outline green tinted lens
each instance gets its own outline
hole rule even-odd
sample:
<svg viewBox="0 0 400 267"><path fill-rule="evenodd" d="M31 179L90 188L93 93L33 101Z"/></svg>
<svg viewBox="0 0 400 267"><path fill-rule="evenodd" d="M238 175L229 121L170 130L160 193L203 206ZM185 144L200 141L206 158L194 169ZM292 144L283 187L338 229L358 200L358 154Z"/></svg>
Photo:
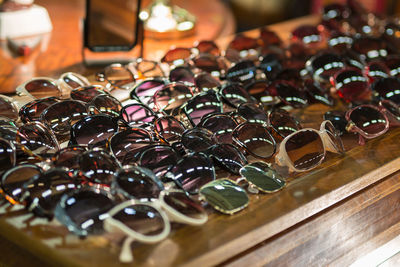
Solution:
<svg viewBox="0 0 400 267"><path fill-rule="evenodd" d="M228 179L220 179L211 182L205 185L201 188L199 193L203 196L206 201L214 208L219 211L226 214L232 214L239 211L243 209L248 205L249 201L248 195L245 190L232 181Z"/></svg>
<svg viewBox="0 0 400 267"><path fill-rule="evenodd" d="M255 186L259 190L266 193L270 193L275 192L281 189L285 186L285 182L281 176L273 169L267 164L263 162L255 162L245 166L241 168L240 173L250 184Z"/></svg>

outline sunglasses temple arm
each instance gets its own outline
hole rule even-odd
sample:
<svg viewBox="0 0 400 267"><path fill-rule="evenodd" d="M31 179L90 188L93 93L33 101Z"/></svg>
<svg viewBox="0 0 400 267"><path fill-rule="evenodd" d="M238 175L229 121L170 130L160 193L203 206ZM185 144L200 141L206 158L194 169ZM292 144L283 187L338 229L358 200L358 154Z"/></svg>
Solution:
<svg viewBox="0 0 400 267"><path fill-rule="evenodd" d="M134 240L134 238L127 236L124 241L122 246L121 249L119 257L120 262L125 263L130 263L134 260L131 247L131 244Z"/></svg>

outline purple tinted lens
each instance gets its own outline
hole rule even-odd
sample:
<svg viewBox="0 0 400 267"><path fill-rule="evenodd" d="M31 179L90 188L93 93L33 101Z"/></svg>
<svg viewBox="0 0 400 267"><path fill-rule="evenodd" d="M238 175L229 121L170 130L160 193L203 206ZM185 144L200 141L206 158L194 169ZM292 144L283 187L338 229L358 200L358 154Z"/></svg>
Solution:
<svg viewBox="0 0 400 267"><path fill-rule="evenodd" d="M106 217L106 214L114 205L113 201L102 191L98 191L91 188L83 188L83 189L71 192L63 196L56 208L55 215L60 222L67 226L69 230L80 236L85 236L88 234L99 234L103 233L103 221Z"/></svg>
<svg viewBox="0 0 400 267"><path fill-rule="evenodd" d="M79 100L87 103L97 96L105 94L107 94L102 88L101 86L92 85L90 86L86 86L75 89L71 91L70 95L71 99L75 100Z"/></svg>
<svg viewBox="0 0 400 267"><path fill-rule="evenodd" d="M151 134L147 131L143 129L137 128L130 128L128 129L117 133L109 140L110 149L115 157L120 161L122 161L128 152L134 152L138 151L142 148L152 143L153 141Z"/></svg>
<svg viewBox="0 0 400 267"><path fill-rule="evenodd" d="M143 235L150 236L161 234L164 229L165 225L163 218L157 209L154 208L149 205L141 204L135 204L124 208L115 214L113 218L121 222L128 227L134 231Z"/></svg>
<svg viewBox="0 0 400 267"><path fill-rule="evenodd" d="M197 125L200 121L203 116L214 113L221 113L223 108L222 102L220 100L217 94L212 90L205 92L197 95L188 101L184 107L184 111L185 113L191 121L193 125Z"/></svg>
<svg viewBox="0 0 400 267"><path fill-rule="evenodd" d="M118 124L116 119L110 116L106 115L94 115L85 118L77 122L72 126L71 131L71 143L76 145L95 146L104 144L112 135L118 131Z"/></svg>
<svg viewBox="0 0 400 267"><path fill-rule="evenodd" d="M260 63L259 68L263 71L269 81L275 79L276 75L282 70L282 65L277 55L272 53L270 54L264 55Z"/></svg>
<svg viewBox="0 0 400 267"><path fill-rule="evenodd" d="M294 167L300 170L305 171L314 167L320 164L323 159L325 155L325 151L322 140L320 136L316 131L306 130L302 130L291 136L286 142L285 147L288 157L292 163Z"/></svg>
<svg viewBox="0 0 400 267"><path fill-rule="evenodd" d="M387 78L383 78L375 82L372 86L373 91L375 91L379 96L381 98L385 99L390 100L397 104L400 104L400 79L399 79L395 77L389 77Z"/></svg>
<svg viewBox="0 0 400 267"><path fill-rule="evenodd" d="M121 170L117 173L115 178L112 183L112 187L115 192L120 192L126 198L142 199L146 198L151 199L159 198L158 197L163 187L162 183L156 179L153 174L149 175L149 171L139 167L132 167L130 168Z"/></svg>
<svg viewBox="0 0 400 267"><path fill-rule="evenodd" d="M355 125L357 127L365 133L367 134L374 135L379 134L385 131L388 123L385 117L378 109L368 106L359 106L352 111L350 115L350 119Z"/></svg>
<svg viewBox="0 0 400 267"><path fill-rule="evenodd" d="M35 120L39 120L39 118L41 114L45 109L58 102L59 101L57 98L53 97L47 97L49 98L44 98L32 101L26 104L20 109L19 114L19 115L21 119L24 123L29 122Z"/></svg>
<svg viewBox="0 0 400 267"><path fill-rule="evenodd" d="M109 95L99 95L92 100L91 104L101 113L109 115L113 117L118 117L122 108L122 105L119 100Z"/></svg>
<svg viewBox="0 0 400 267"><path fill-rule="evenodd" d="M335 80L335 85L337 90L340 97L347 101L353 101L361 98L369 91L369 87L368 83L367 78L362 75L360 71L355 69L353 70L345 70L341 71L336 75Z"/></svg>
<svg viewBox="0 0 400 267"><path fill-rule="evenodd" d="M214 114L210 116L207 116L199 123L198 127L206 128L207 129L213 133L219 143L232 143L232 133L234 129L237 125L237 123L231 116L224 114Z"/></svg>
<svg viewBox="0 0 400 267"><path fill-rule="evenodd" d="M51 97L57 97L61 96L61 91L55 83L49 80L45 79L35 79L25 84L25 88L30 94L36 98Z"/></svg>
<svg viewBox="0 0 400 267"><path fill-rule="evenodd" d="M264 109L257 105L258 104L248 103L242 103L237 109L237 113L247 121L249 122L263 124L267 124L268 120L268 116Z"/></svg>
<svg viewBox="0 0 400 267"><path fill-rule="evenodd" d="M197 88L201 91L206 91L212 89L216 90L217 89L221 86L220 82L209 73L200 73L202 74L198 74L195 79L195 84Z"/></svg>
<svg viewBox="0 0 400 267"><path fill-rule="evenodd" d="M162 80L148 80L142 82L136 86L135 86L130 95L132 99L138 98L143 104L147 105L152 108L153 107L154 107L153 97L155 93L165 85L165 82Z"/></svg>
<svg viewBox="0 0 400 267"><path fill-rule="evenodd" d="M165 86L158 90L154 95L155 109L160 112L163 111L169 115L174 114L175 110L181 107L188 100L192 98L193 94L190 88L182 84L174 83Z"/></svg>
<svg viewBox="0 0 400 267"><path fill-rule="evenodd" d="M151 125L156 118L155 114L152 110L145 106L141 104L129 104L131 105L124 106L121 111L121 116L124 121L130 124L146 124Z"/></svg>
<svg viewBox="0 0 400 267"><path fill-rule="evenodd" d="M155 129L155 131L158 137L162 140L167 143L172 143L176 141L179 141L181 136L185 130L185 127L177 120L173 117L169 116L165 116L165 117L158 118L154 123Z"/></svg>
<svg viewBox="0 0 400 267"><path fill-rule="evenodd" d="M283 137L285 137L301 129L301 126L287 111L279 109L280 110L275 110L270 113L269 116L269 121L271 125L277 133Z"/></svg>
<svg viewBox="0 0 400 267"><path fill-rule="evenodd" d="M13 204L22 202L21 198L23 194L23 184L30 180L33 177L41 173L41 169L35 165L19 165L9 170L2 175L1 182L1 188L4 192L6 194L6 198L9 202Z"/></svg>
<svg viewBox="0 0 400 267"><path fill-rule="evenodd" d="M72 170L76 170L79 169L79 164L78 160L80 155L85 152L86 152L86 147L74 146L70 147L67 147L60 150L54 155L52 159L54 166L59 167L64 167Z"/></svg>
<svg viewBox="0 0 400 267"><path fill-rule="evenodd" d="M158 177L162 177L171 167L176 165L180 157L176 151L172 147L163 145L159 145L157 146L153 146L146 149L141 153L140 158L138 164L151 170Z"/></svg>
<svg viewBox="0 0 400 267"><path fill-rule="evenodd" d="M182 143L185 148L195 152L202 152L207 150L212 146L217 143L217 141L212 132L206 129L197 127L196 128L190 129L185 131L181 137Z"/></svg>
<svg viewBox="0 0 400 267"><path fill-rule="evenodd" d="M182 214L191 218L197 219L204 218L205 212L204 208L198 203L196 202L191 198L184 192L172 191L174 192L168 192L164 195L163 199L165 203L176 211Z"/></svg>
<svg viewBox="0 0 400 267"><path fill-rule="evenodd" d="M172 168L168 172L166 175L168 178L173 179L176 184L181 188L190 194L197 194L200 187L215 179L215 172L213 164L207 156L201 153L194 153L196 154L191 154L184 157Z"/></svg>
<svg viewBox="0 0 400 267"><path fill-rule="evenodd" d="M242 103L249 102L253 102L254 100L252 99L250 94L238 83L229 83L227 84L226 84L221 88L219 92L220 94L227 103L234 107L238 106Z"/></svg>
<svg viewBox="0 0 400 267"><path fill-rule="evenodd" d="M345 113L343 111L333 110L331 111L329 111L324 114L324 120L328 120L332 123L334 127L339 133L339 135L341 135L346 132L347 121L345 117Z"/></svg>
<svg viewBox="0 0 400 267"><path fill-rule="evenodd" d="M62 195L78 187L78 181L73 179L66 170L55 168L35 176L23 185L25 192L23 197L27 204L27 207L34 212L36 216L52 218L54 214L54 210L59 200L61 199Z"/></svg>
<svg viewBox="0 0 400 267"><path fill-rule="evenodd" d="M253 62L249 60L245 60L238 63L229 69L228 69L226 77L228 81L232 82L236 82L245 83L254 80L256 77L256 68Z"/></svg>
<svg viewBox="0 0 400 267"><path fill-rule="evenodd" d="M110 185L115 176L115 173L118 169L120 167L116 160L106 152L101 150L95 151L88 151L82 154L79 158L80 174L84 177L89 181L94 183L101 184Z"/></svg>
<svg viewBox="0 0 400 267"><path fill-rule="evenodd" d="M180 66L171 70L169 76L169 80L172 82L188 82L194 84L195 81L193 72L187 67Z"/></svg>
<svg viewBox="0 0 400 267"><path fill-rule="evenodd" d="M235 174L239 174L239 170L245 165L247 164L247 161L245 157L234 145L230 144L220 144L216 145L212 148L211 153L212 157L225 168L229 171Z"/></svg>

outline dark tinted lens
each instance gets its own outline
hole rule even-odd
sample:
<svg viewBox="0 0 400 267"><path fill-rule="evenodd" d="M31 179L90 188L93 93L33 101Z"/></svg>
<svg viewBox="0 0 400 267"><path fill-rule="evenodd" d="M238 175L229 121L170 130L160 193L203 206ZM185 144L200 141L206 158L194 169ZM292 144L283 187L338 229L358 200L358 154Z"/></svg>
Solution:
<svg viewBox="0 0 400 267"><path fill-rule="evenodd" d="M371 83L380 79L389 77L389 70L383 63L379 62L372 62L368 64L366 68L366 74L368 77Z"/></svg>
<svg viewBox="0 0 400 267"><path fill-rule="evenodd" d="M173 191L171 192L166 192L163 198L164 201L167 205L175 210L180 213L191 218L198 219L204 218L205 214L205 211L201 205L189 197L185 192Z"/></svg>
<svg viewBox="0 0 400 267"><path fill-rule="evenodd" d="M191 52L189 48L176 48L167 52L161 60L161 62L170 63L168 64L182 65L186 59L187 59L191 56Z"/></svg>
<svg viewBox="0 0 400 267"><path fill-rule="evenodd" d="M142 82L136 86L134 88L131 93L131 98L135 98L137 97L143 104L147 105L151 108L155 107L154 106L153 97L156 91L157 91L162 88L165 84L166 83L162 80L148 80Z"/></svg>
<svg viewBox="0 0 400 267"><path fill-rule="evenodd" d="M73 146L71 147L67 147L60 150L54 155L52 159L54 166L59 167L63 167L67 168L71 170L75 170L79 169L79 156L86 151L86 147Z"/></svg>
<svg viewBox="0 0 400 267"><path fill-rule="evenodd" d="M252 103L242 103L237 109L237 113L242 117L249 122L254 123L264 124L266 125L268 121L268 117L265 111L257 105Z"/></svg>
<svg viewBox="0 0 400 267"><path fill-rule="evenodd" d="M304 82L304 87L305 85L306 92L309 98L309 102L316 103L320 103L325 105L332 106L334 105L334 101L332 97L330 96L328 91L324 90L319 83L316 82L311 79L309 79Z"/></svg>
<svg viewBox="0 0 400 267"><path fill-rule="evenodd" d="M118 117L121 109L122 109L122 105L119 100L109 95L99 95L92 100L91 104L101 113L109 115L113 117Z"/></svg>
<svg viewBox="0 0 400 267"><path fill-rule="evenodd" d="M276 98L272 96L272 93L275 97L277 95L273 93L277 90L273 91L274 90L270 91L271 88L269 83L265 80L258 80L248 84L245 86L245 90L259 102L266 106L272 105L276 104L277 100Z"/></svg>
<svg viewBox="0 0 400 267"><path fill-rule="evenodd" d="M209 183L202 188L201 187L200 193L211 206L220 212L228 214L232 214L241 210L245 208L249 204L249 199L245 190L236 184L231 181L227 179L220 179Z"/></svg>
<svg viewBox="0 0 400 267"><path fill-rule="evenodd" d="M71 91L70 95L71 99L78 100L88 103L89 102L97 96L105 94L107 94L103 89L101 86L91 85L90 86L86 86L75 89Z"/></svg>
<svg viewBox="0 0 400 267"><path fill-rule="evenodd" d="M119 132L113 136L110 140L110 148L114 156L120 161L122 161L127 153L134 153L140 151L144 147L152 143L153 140L149 132L143 129L137 128L131 128L124 131Z"/></svg>
<svg viewBox="0 0 400 267"><path fill-rule="evenodd" d="M24 195L24 199L27 203L27 207L34 212L36 216L52 218L54 210L56 206L62 195L78 187L77 181L74 181L72 177L70 177L69 173L61 169L53 169L37 175L23 185L25 191Z"/></svg>
<svg viewBox="0 0 400 267"><path fill-rule="evenodd" d="M159 111L163 111L168 114L172 114L174 110L180 107L189 99L193 96L192 92L187 86L180 84L170 84L155 92L154 98L155 108Z"/></svg>
<svg viewBox="0 0 400 267"><path fill-rule="evenodd" d="M281 109L277 110L273 110L269 115L269 120L271 125L277 133L281 135L283 137L285 137L295 132L300 129L301 129L301 125L286 111Z"/></svg>
<svg viewBox="0 0 400 267"><path fill-rule="evenodd" d="M69 230L80 236L85 236L90 233L93 234L99 234L103 232L103 221L107 216L106 212L114 206L113 202L103 191L99 191L89 188L85 188L80 190L71 192L63 196L56 208L55 215L58 220L66 226L67 226Z"/></svg>
<svg viewBox="0 0 400 267"><path fill-rule="evenodd" d="M95 183L109 185L114 178L115 177L115 173L120 166L119 165L114 158L104 151L98 150L100 151L88 151L82 154L79 158L80 174L84 177L89 181Z"/></svg>
<svg viewBox="0 0 400 267"><path fill-rule="evenodd" d="M112 184L112 188L117 192L121 192L124 197L129 198L139 199L152 198L154 199L158 197L163 187L162 183L154 176L152 172L143 168L137 167L130 167L132 168L122 170L117 173L115 179Z"/></svg>
<svg viewBox="0 0 400 267"><path fill-rule="evenodd" d="M387 121L383 114L378 110L374 108L366 106L361 106L356 108L352 111L350 115L350 119L357 127L363 131L368 134L378 134L384 131L386 127Z"/></svg>
<svg viewBox="0 0 400 267"><path fill-rule="evenodd" d="M298 132L287 140L285 147L288 157L296 169L305 171L314 167L320 164L323 159L325 155L325 151L322 140L320 136L316 131L308 130L303 130Z"/></svg>
<svg viewBox="0 0 400 267"><path fill-rule="evenodd" d="M321 42L322 38L319 31L317 27L312 25L303 25L296 28L296 29L292 31L292 39L295 40L303 42L305 44L309 44Z"/></svg>
<svg viewBox="0 0 400 267"><path fill-rule="evenodd" d="M23 200L21 198L24 191L23 188L23 184L30 180L33 177L41 173L41 169L35 165L20 165L10 169L4 173L1 179L1 185L2 189L6 195L6 199L12 204L19 203Z"/></svg>
<svg viewBox="0 0 400 267"><path fill-rule="evenodd" d="M88 115L88 111L84 104L80 102L72 100L64 100L66 101L59 102L49 107L44 110L40 117L41 121L45 122L49 126L56 136L60 141L67 141L70 134L71 125L80 120Z"/></svg>
<svg viewBox="0 0 400 267"><path fill-rule="evenodd" d="M268 54L264 56L260 63L259 68L263 71L267 78L267 79L272 80L276 77L277 73L279 73L282 69L282 65L277 55L273 54Z"/></svg>
<svg viewBox="0 0 400 267"><path fill-rule="evenodd" d="M50 97L48 98L44 98L32 101L26 104L20 109L19 114L19 115L21 119L24 123L29 122L34 120L38 120L41 114L44 110L59 101L58 100L58 99L54 97Z"/></svg>
<svg viewBox="0 0 400 267"><path fill-rule="evenodd" d="M367 78L362 75L360 71L356 70L345 70L338 72L335 78L335 85L337 90L340 97L347 101L353 101L361 98L368 92L369 88Z"/></svg>
<svg viewBox="0 0 400 267"><path fill-rule="evenodd" d="M219 58L211 54L200 53L197 57L193 59L193 62L195 66L199 69L208 73L210 73L216 76L219 76L219 72L223 69L224 69L223 61L219 61Z"/></svg>
<svg viewBox="0 0 400 267"><path fill-rule="evenodd" d="M346 130L347 121L345 117L345 113L341 111L336 110L332 110L325 113L323 118L325 119L323 120L330 120L334 127L338 132L341 136Z"/></svg>
<svg viewBox="0 0 400 267"><path fill-rule="evenodd" d="M194 83L195 81L193 72L189 69L190 68L179 66L181 67L177 67L171 70L169 74L169 80L172 82L187 82L195 84Z"/></svg>
<svg viewBox="0 0 400 267"><path fill-rule="evenodd" d="M387 99L392 101L397 104L400 104L400 80L397 78L393 77L389 77L387 78L383 78L377 81L372 85L372 89L378 94L380 98Z"/></svg>
<svg viewBox="0 0 400 267"><path fill-rule="evenodd" d="M9 141L5 139L1 138L0 141L0 168L0 174L4 171L8 170L16 164L16 153L14 145Z"/></svg>
<svg viewBox="0 0 400 267"><path fill-rule="evenodd" d="M237 125L237 123L231 116L224 114L214 114L210 116L207 116L199 123L198 127L206 128L207 129L213 133L219 143L232 143L232 133L234 129Z"/></svg>
<svg viewBox="0 0 400 267"><path fill-rule="evenodd" d="M220 54L220 50L218 46L216 45L214 41L201 40L195 47L199 50L200 53L207 53L211 54L215 56L219 56Z"/></svg>
<svg viewBox="0 0 400 267"><path fill-rule="evenodd" d="M181 137L182 143L185 148L195 152L202 152L207 150L212 146L217 143L217 141L214 136L212 132L204 128L203 128L195 127L197 128L190 129L185 131Z"/></svg>
<svg viewBox="0 0 400 267"><path fill-rule="evenodd" d="M17 106L11 101L13 100L5 96L1 96L0 94L0 116L6 117L12 120L17 120L18 118L18 111Z"/></svg>
<svg viewBox="0 0 400 267"><path fill-rule="evenodd" d="M258 47L259 46L257 40L258 39L256 39L242 35L243 34L239 34L235 36L235 37L228 46L228 48L235 49L233 50L241 51L245 50L254 49Z"/></svg>
<svg viewBox="0 0 400 267"><path fill-rule="evenodd" d="M277 91L280 98L287 104L292 106L296 108L300 108L305 106L307 104L307 100L302 92L290 84L285 82L281 82L277 84L276 85Z"/></svg>
<svg viewBox="0 0 400 267"><path fill-rule="evenodd" d="M343 68L345 65L340 56L337 55L332 53L322 53L324 54L314 56L314 57L310 59L307 63L307 67L309 71L313 74L314 79L318 80L327 81L339 70Z"/></svg>
<svg viewBox="0 0 400 267"><path fill-rule="evenodd" d="M359 37L354 39L354 41L352 47L353 50L364 57L367 61L372 60L378 58L386 57L388 54L385 42L383 42L380 39L367 36L361 36Z"/></svg>
<svg viewBox="0 0 400 267"><path fill-rule="evenodd" d="M108 138L118 131L118 125L116 119L110 116L106 115L94 115L85 118L77 122L72 126L71 131L71 143L78 145L86 145L90 146L103 145Z"/></svg>
<svg viewBox="0 0 400 267"><path fill-rule="evenodd" d="M341 33L333 33L328 41L328 45L334 49L338 52L342 52L350 48L353 42L353 39L349 36L345 34Z"/></svg>
<svg viewBox="0 0 400 267"><path fill-rule="evenodd" d="M222 96L224 100L228 102L231 106L236 107L240 105L242 103L249 102L253 102L253 100L248 92L238 83L229 83L224 85L220 91L220 95Z"/></svg>
<svg viewBox="0 0 400 267"><path fill-rule="evenodd" d="M30 94L36 98L49 97L57 97L61 96L61 91L55 83L49 80L43 79L35 79L25 84L25 88Z"/></svg>
<svg viewBox="0 0 400 267"><path fill-rule="evenodd" d="M124 106L121 111L121 116L124 121L128 123L133 125L138 124L152 125L153 121L157 118L155 114L152 110L145 106L141 104L129 104L131 105Z"/></svg>
<svg viewBox="0 0 400 267"><path fill-rule="evenodd" d="M253 62L249 60L247 60L238 63L229 69L228 69L226 77L228 81L245 83L255 79L256 77L256 68Z"/></svg>
<svg viewBox="0 0 400 267"><path fill-rule="evenodd" d="M185 130L184 126L177 120L173 117L169 116L165 116L165 117L158 118L154 123L155 129L155 131L159 138L168 143L172 143L176 141L180 140L181 136Z"/></svg>
<svg viewBox="0 0 400 267"><path fill-rule="evenodd" d="M271 45L276 46L280 46L282 43L282 41L278 35L273 31L265 27L264 27L260 29L260 37L263 42L264 47L265 46L269 46Z"/></svg>
<svg viewBox="0 0 400 267"><path fill-rule="evenodd" d="M400 57L396 55L391 55L393 56L388 56L385 61L384 61L386 65L389 69L390 71L390 75L392 76L399 77L400 71Z"/></svg>
<svg viewBox="0 0 400 267"><path fill-rule="evenodd" d="M386 109L387 112L397 120L400 121L400 109L398 105L391 101L387 100L384 100L380 102L382 106Z"/></svg>
<svg viewBox="0 0 400 267"><path fill-rule="evenodd" d="M198 74L195 78L195 84L197 88L201 91L207 91L213 89L217 91L221 84L220 83L220 82L209 73L206 73L205 72Z"/></svg>
<svg viewBox="0 0 400 267"><path fill-rule="evenodd" d="M130 71L125 67L118 65L113 65L106 67L104 70L104 75L106 80L111 84L118 87L135 81L134 77L131 71Z"/></svg>
<svg viewBox="0 0 400 267"><path fill-rule="evenodd" d="M121 222L132 230L141 234L151 236L160 234L164 230L165 224L163 219L160 213L154 208L148 205L142 204L135 204L127 207L114 214L113 218Z"/></svg>
<svg viewBox="0 0 400 267"><path fill-rule="evenodd" d="M283 178L274 170L267 164L263 162L256 162L247 165L243 167L240 171L240 175L246 178L247 181L263 192L271 193L279 190L283 188L286 184Z"/></svg>
<svg viewBox="0 0 400 267"><path fill-rule="evenodd" d="M141 155L138 164L151 170L158 177L162 177L172 166L176 165L180 157L176 151L170 146L159 145L157 146L149 147L141 153Z"/></svg>
<svg viewBox="0 0 400 267"><path fill-rule="evenodd" d="M203 116L214 113L222 113L222 103L218 96L215 92L210 90L210 91L205 92L197 95L188 101L186 105L184 106L184 110L185 114L189 117L193 125L197 125L201 120Z"/></svg>
<svg viewBox="0 0 400 267"><path fill-rule="evenodd" d="M191 194L196 194L201 186L215 179L215 172L214 167L211 161L204 154L198 153L193 154L185 156L165 175L173 180L178 186L187 192Z"/></svg>
<svg viewBox="0 0 400 267"><path fill-rule="evenodd" d="M247 164L247 160L243 154L234 145L230 144L218 144L213 147L211 151L211 156L215 159L224 167L229 171L235 174L239 174L239 170L246 164Z"/></svg>
<svg viewBox="0 0 400 267"><path fill-rule="evenodd" d="M245 123L240 125L234 130L233 135L234 140L241 146L246 149L246 151L254 156L261 158L266 159L270 158L275 152L276 146L275 142L273 138L266 128L259 124L251 123Z"/></svg>

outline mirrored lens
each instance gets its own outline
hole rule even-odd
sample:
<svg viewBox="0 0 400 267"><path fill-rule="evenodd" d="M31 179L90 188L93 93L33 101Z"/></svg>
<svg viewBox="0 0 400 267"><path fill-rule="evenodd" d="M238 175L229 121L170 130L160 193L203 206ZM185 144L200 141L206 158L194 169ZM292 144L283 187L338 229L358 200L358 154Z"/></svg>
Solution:
<svg viewBox="0 0 400 267"><path fill-rule="evenodd" d="M240 175L246 179L250 184L255 186L259 190L266 193L270 193L275 192L281 189L285 186L286 182L284 180L281 175L280 175L273 169L267 164L263 162L254 162L243 167L240 171Z"/></svg>

